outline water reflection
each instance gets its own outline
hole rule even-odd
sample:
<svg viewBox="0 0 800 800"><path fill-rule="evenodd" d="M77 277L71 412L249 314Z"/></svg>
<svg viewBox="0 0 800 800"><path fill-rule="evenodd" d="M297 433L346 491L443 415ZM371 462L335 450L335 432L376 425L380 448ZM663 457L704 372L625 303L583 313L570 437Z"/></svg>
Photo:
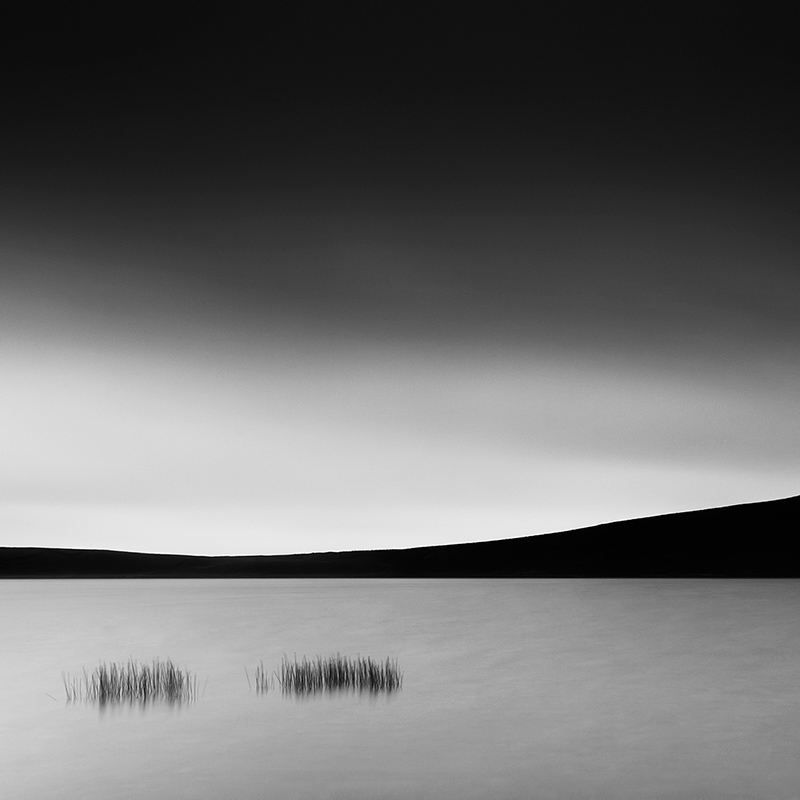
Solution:
<svg viewBox="0 0 800 800"><path fill-rule="evenodd" d="M143 713L158 708L165 708L176 711L192 706L197 702L197 698L180 699L170 698L144 698L130 699L102 697L96 698L80 697L82 698L69 698L66 702L66 706L88 706L97 707L102 714L114 713L119 714L126 712L130 713L136 711Z"/></svg>
<svg viewBox="0 0 800 800"><path fill-rule="evenodd" d="M398 698L400 690L341 689L328 688L314 691L299 692L279 690L282 697L297 704L305 704L324 699L332 700L350 698L357 699L359 703L366 702L370 707L381 703L385 705Z"/></svg>

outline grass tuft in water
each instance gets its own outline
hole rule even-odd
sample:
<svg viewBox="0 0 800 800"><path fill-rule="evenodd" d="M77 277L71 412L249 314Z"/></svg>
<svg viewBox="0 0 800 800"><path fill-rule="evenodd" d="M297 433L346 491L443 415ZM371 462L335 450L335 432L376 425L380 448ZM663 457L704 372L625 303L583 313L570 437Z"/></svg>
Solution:
<svg viewBox="0 0 800 800"><path fill-rule="evenodd" d="M84 668L83 675L77 678L61 673L68 702L86 701L101 704L135 702L146 704L152 702L180 703L194 701L197 697L197 676L189 671L176 667L171 660L161 661L157 659L150 664L137 662L131 659L126 663L102 663L90 674Z"/></svg>
<svg viewBox="0 0 800 800"><path fill-rule="evenodd" d="M275 689L277 674L273 671L271 675L264 665L262 660L259 665L255 667L254 676L255 691L258 693L265 693L271 690Z"/></svg>
<svg viewBox="0 0 800 800"><path fill-rule="evenodd" d="M279 672L268 677L262 663L261 668L256 670L256 684L258 689L260 677L263 687L259 691L265 691L269 688L273 688L276 680L284 694L309 694L319 692L342 691L390 692L399 690L402 686L403 673L399 671L396 660L388 658L384 661L377 661L369 657L357 656L355 659L338 654L326 657L317 656L314 660L305 657L300 661L284 656Z"/></svg>

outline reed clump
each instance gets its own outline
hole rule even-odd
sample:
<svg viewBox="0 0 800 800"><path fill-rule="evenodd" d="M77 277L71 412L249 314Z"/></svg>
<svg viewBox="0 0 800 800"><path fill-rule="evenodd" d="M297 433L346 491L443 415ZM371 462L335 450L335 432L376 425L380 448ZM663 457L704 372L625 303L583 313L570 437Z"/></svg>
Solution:
<svg viewBox="0 0 800 800"><path fill-rule="evenodd" d="M402 688L403 674L398 668L397 661L389 658L383 661L378 661L371 658L359 656L352 658L338 654L310 659L304 657L299 662L296 657L291 660L285 655L278 673L273 673L283 693L288 694L309 694L319 692L345 691L364 692L393 692Z"/></svg>
<svg viewBox="0 0 800 800"><path fill-rule="evenodd" d="M171 660L162 661L157 659L149 663L140 663L131 659L126 663L102 663L89 674L85 668L81 677L76 678L62 674L66 695L69 702L83 701L96 702L102 705L113 703L137 703L145 704L153 702L184 703L197 699L197 676L188 670L177 668Z"/></svg>

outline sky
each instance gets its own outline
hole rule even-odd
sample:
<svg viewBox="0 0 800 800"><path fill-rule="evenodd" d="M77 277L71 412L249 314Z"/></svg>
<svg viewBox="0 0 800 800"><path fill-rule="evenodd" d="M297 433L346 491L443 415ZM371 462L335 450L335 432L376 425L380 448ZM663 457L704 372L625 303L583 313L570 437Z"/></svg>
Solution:
<svg viewBox="0 0 800 800"><path fill-rule="evenodd" d="M355 2L209 3L24 4L3 25L0 161L0 545L78 547L203 554L261 554L415 546L525 536L629 518L790 496L800 492L800 128L794 120L797 29L769 5L699 2L689 4L587 3L520 4Z"/></svg>

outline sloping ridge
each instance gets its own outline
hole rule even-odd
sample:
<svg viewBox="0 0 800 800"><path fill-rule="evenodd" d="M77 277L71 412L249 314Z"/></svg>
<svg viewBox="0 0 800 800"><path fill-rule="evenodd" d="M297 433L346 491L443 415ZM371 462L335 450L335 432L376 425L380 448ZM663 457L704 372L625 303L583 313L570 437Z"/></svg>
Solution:
<svg viewBox="0 0 800 800"><path fill-rule="evenodd" d="M640 577L800 577L800 567L792 554L800 508L800 496L784 499L614 522L570 531L494 541L393 550L339 552L273 556L208 557L47 548L0 548L0 578L24 578L181 577L185 578L248 577Z"/></svg>

